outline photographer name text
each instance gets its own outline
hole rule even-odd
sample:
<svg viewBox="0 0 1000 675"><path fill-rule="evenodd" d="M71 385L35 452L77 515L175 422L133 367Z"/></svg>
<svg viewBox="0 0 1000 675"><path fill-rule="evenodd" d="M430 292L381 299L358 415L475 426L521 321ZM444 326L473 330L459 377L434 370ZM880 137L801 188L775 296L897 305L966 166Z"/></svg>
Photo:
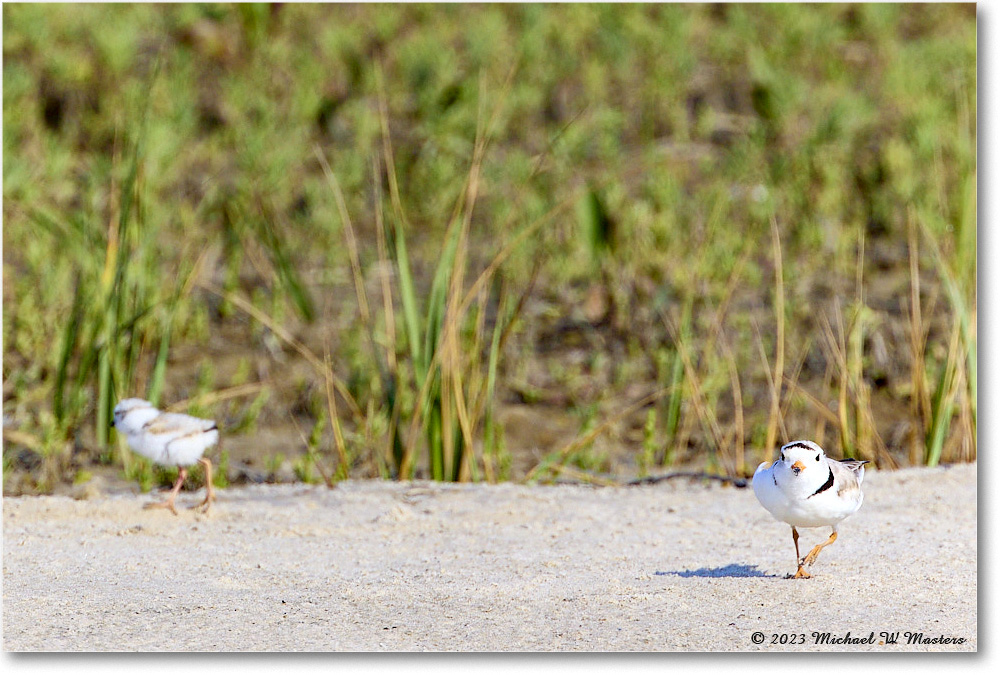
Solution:
<svg viewBox="0 0 1000 675"><path fill-rule="evenodd" d="M777 633L765 634L759 631L752 634L751 639L754 644L783 645L904 645L962 645L968 640L964 637L946 636L913 631L879 632L871 631L867 634L854 635L850 630L843 634L815 631L810 634L802 633Z"/></svg>

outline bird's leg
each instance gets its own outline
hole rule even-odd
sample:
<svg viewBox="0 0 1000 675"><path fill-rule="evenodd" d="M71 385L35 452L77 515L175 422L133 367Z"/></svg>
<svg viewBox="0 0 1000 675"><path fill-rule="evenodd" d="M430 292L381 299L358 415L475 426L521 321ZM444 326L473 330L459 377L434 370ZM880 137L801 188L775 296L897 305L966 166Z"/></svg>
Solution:
<svg viewBox="0 0 1000 675"><path fill-rule="evenodd" d="M181 488L181 487L187 476L187 470L183 467L179 467L178 477L166 500L162 502L149 503L144 506L145 509L156 508L168 508L174 515L178 515L174 505L174 501Z"/></svg>
<svg viewBox="0 0 1000 675"><path fill-rule="evenodd" d="M208 511L214 498L214 490L212 482L212 466L210 461L206 458L202 458L198 461L203 465L205 472L205 476L206 494L205 498L202 502L191 507L193 509L204 507L200 512L207 514Z"/></svg>
<svg viewBox="0 0 1000 675"><path fill-rule="evenodd" d="M820 552L823 548L835 542L838 536L835 527L832 531L830 536L826 542L816 545L804 559L803 558L802 564L811 566L817 559Z"/></svg>
<svg viewBox="0 0 1000 675"><path fill-rule="evenodd" d="M800 556L798 543L799 535L795 527L792 526L793 541L794 541L796 552L796 560L798 568L796 573L793 578L811 578L811 576L804 568L804 564Z"/></svg>

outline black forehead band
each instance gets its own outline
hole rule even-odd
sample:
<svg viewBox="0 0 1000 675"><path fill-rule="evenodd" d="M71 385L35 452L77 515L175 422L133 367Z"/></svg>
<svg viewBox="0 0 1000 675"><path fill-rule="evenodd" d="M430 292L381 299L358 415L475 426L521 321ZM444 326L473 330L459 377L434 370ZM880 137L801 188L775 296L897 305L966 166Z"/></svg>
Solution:
<svg viewBox="0 0 1000 675"><path fill-rule="evenodd" d="M814 450L810 446L804 443L795 442L787 445L782 448L784 450L796 447L798 447L809 450Z"/></svg>

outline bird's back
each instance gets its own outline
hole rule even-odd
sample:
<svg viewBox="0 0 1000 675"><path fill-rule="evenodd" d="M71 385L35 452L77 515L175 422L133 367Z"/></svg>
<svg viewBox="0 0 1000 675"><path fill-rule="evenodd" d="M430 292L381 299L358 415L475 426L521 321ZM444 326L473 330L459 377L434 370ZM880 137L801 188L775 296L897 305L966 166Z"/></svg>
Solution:
<svg viewBox="0 0 1000 675"><path fill-rule="evenodd" d="M129 440L130 444L140 453L161 464L187 466L196 463L207 449L218 442L219 434L216 423L212 420L208 420L178 413L162 413L142 427L141 432Z"/></svg>
<svg viewBox="0 0 1000 675"><path fill-rule="evenodd" d="M208 431L217 427L216 421L204 419L180 413L161 413L144 428L148 432L173 436L177 436L191 433Z"/></svg>

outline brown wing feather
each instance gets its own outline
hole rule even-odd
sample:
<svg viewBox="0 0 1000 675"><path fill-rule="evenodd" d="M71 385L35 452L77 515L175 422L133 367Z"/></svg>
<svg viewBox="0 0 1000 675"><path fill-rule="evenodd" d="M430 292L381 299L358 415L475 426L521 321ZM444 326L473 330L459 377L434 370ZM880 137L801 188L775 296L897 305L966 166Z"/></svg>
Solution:
<svg viewBox="0 0 1000 675"><path fill-rule="evenodd" d="M852 471L853 473L858 474L859 470L866 464L869 463L869 460L842 459L838 461L839 463Z"/></svg>
<svg viewBox="0 0 1000 675"><path fill-rule="evenodd" d="M843 495L861 491L861 477L860 473L863 469L864 464L868 463L867 460L858 460L848 459L846 460L838 460L836 464L831 464L831 467L837 476L838 484L837 495Z"/></svg>
<svg viewBox="0 0 1000 675"><path fill-rule="evenodd" d="M207 420L177 413L164 413L153 419L144 427L148 433L168 435L172 433L199 431L207 431L217 426L213 420Z"/></svg>

